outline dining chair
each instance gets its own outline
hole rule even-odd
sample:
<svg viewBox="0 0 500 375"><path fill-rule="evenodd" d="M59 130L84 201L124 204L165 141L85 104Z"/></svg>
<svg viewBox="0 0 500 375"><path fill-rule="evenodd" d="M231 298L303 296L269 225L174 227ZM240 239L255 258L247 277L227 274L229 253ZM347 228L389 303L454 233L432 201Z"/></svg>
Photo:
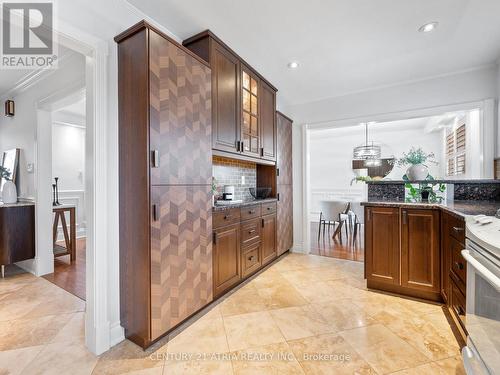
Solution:
<svg viewBox="0 0 500 375"><path fill-rule="evenodd" d="M358 231L362 224L364 224L364 207L360 205L362 204L359 202L352 202L351 205L349 213L350 219L352 219L353 231L353 240L355 240L357 236Z"/></svg>
<svg viewBox="0 0 500 375"><path fill-rule="evenodd" d="M328 225L328 230L329 232L332 225L335 227L334 237L339 233L339 229L341 229L344 222L348 221L348 214L350 205L349 202L343 201L320 201L320 216L318 234L318 242L321 236L321 232L323 229L323 238L325 235L326 228ZM346 228L346 236L347 234L347 226ZM336 224L337 226L335 229Z"/></svg>

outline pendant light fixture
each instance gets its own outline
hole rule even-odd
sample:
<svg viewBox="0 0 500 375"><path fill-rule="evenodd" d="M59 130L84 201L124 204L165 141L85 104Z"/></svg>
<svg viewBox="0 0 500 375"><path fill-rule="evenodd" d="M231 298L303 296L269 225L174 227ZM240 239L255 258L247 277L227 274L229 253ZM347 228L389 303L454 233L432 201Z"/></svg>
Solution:
<svg viewBox="0 0 500 375"><path fill-rule="evenodd" d="M364 160L366 166L375 166L380 165L381 151L381 146L375 145L373 141L369 144L368 137L368 123L365 123L365 144L361 146L355 147L353 151L353 160Z"/></svg>

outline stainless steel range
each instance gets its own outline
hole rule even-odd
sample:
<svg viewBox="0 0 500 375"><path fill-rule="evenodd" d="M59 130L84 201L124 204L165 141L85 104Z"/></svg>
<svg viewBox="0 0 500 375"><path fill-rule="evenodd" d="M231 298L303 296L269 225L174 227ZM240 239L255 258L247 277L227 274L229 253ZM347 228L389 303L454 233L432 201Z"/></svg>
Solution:
<svg viewBox="0 0 500 375"><path fill-rule="evenodd" d="M461 252L467 263L467 292L466 315L466 327L468 332L467 345L462 351L463 362L468 375L493 374L500 374L500 219L492 217L468 217L466 224L466 249Z"/></svg>

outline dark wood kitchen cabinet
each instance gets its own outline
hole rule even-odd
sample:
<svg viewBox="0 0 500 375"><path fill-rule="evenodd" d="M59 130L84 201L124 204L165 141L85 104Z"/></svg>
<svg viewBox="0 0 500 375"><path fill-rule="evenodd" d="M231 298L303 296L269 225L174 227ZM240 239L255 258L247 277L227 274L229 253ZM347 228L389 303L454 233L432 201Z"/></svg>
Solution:
<svg viewBox="0 0 500 375"><path fill-rule="evenodd" d="M395 285L399 285L400 281L400 259L399 236L399 209L391 207L365 207L365 246L366 250L365 271L365 275L369 283L371 282Z"/></svg>
<svg viewBox="0 0 500 375"><path fill-rule="evenodd" d="M403 208L401 211L401 285L407 288L429 292L438 295L440 291L440 214L439 210L417 209L407 209Z"/></svg>
<svg viewBox="0 0 500 375"><path fill-rule="evenodd" d="M263 216L261 220L262 220L262 264L266 264L276 258L277 254L277 217L275 212L274 214Z"/></svg>
<svg viewBox="0 0 500 375"><path fill-rule="evenodd" d="M212 114L213 124L212 147L215 153L222 156L254 161L258 163L273 164L276 160L276 123L275 118L277 89L270 84L265 78L249 66L240 56L209 30L207 30L183 41L183 45L208 62L212 68Z"/></svg>
<svg viewBox="0 0 500 375"><path fill-rule="evenodd" d="M276 112L276 91L265 82L261 80L260 105L260 124L261 130L260 134L261 146L261 157L265 158L268 160L276 160L277 152L277 135Z"/></svg>
<svg viewBox="0 0 500 375"><path fill-rule="evenodd" d="M205 61L143 20L115 38L118 48L119 135L120 269L120 299L121 323L125 330L126 337L145 349L201 309L213 300L212 244L211 153L211 69Z"/></svg>
<svg viewBox="0 0 500 375"><path fill-rule="evenodd" d="M466 312L466 292L467 264L466 260L462 257L461 252L465 247L465 221L462 217L446 212L442 212L441 218L441 295L446 304L451 320L454 323L453 328L459 338L460 345L465 345L467 334L465 326Z"/></svg>
<svg viewBox="0 0 500 375"><path fill-rule="evenodd" d="M235 224L220 228L215 228L213 236L213 263L214 285L214 295L219 296L230 288L237 284L241 278L240 245L241 230L239 222Z"/></svg>
<svg viewBox="0 0 500 375"><path fill-rule="evenodd" d="M368 287L420 298L436 301L441 301L440 290L440 211L433 209L418 209L402 207L386 207L372 206L368 204L365 208L365 273Z"/></svg>

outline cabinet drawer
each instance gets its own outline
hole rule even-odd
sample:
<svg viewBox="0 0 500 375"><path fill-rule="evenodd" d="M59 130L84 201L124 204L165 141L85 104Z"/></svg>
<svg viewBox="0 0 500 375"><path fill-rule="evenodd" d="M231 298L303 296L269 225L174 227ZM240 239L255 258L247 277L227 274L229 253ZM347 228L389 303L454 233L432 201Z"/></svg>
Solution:
<svg viewBox="0 0 500 375"><path fill-rule="evenodd" d="M247 220L260 217L261 215L261 207L260 203L255 205L241 207L241 220Z"/></svg>
<svg viewBox="0 0 500 375"><path fill-rule="evenodd" d="M249 244L260 241L261 231L261 218L257 218L247 221L243 222L241 226L241 230L242 246L246 246Z"/></svg>
<svg viewBox="0 0 500 375"><path fill-rule="evenodd" d="M452 278L450 281L451 286L450 291L450 307L452 312L460 322L465 329L466 313L466 298Z"/></svg>
<svg viewBox="0 0 500 375"><path fill-rule="evenodd" d="M274 213L277 211L277 202L272 202L268 203L263 203L262 206L262 215L266 215Z"/></svg>
<svg viewBox="0 0 500 375"><path fill-rule="evenodd" d="M213 228L217 228L222 227L228 225L235 224L240 222L241 213L240 212L240 208L233 208L231 209L225 210L218 212L213 212Z"/></svg>
<svg viewBox="0 0 500 375"><path fill-rule="evenodd" d="M465 244L465 222L463 219L450 215L448 215L448 235L452 237L462 244Z"/></svg>
<svg viewBox="0 0 500 375"><path fill-rule="evenodd" d="M466 282L466 260L462 257L461 252L464 248L464 246L454 238L450 238L451 256L451 263L450 267L458 278L465 284Z"/></svg>
<svg viewBox="0 0 500 375"><path fill-rule="evenodd" d="M242 264L242 269L243 277L245 277L256 271L260 268L261 264L260 253L260 243L256 243L243 252L241 264Z"/></svg>

